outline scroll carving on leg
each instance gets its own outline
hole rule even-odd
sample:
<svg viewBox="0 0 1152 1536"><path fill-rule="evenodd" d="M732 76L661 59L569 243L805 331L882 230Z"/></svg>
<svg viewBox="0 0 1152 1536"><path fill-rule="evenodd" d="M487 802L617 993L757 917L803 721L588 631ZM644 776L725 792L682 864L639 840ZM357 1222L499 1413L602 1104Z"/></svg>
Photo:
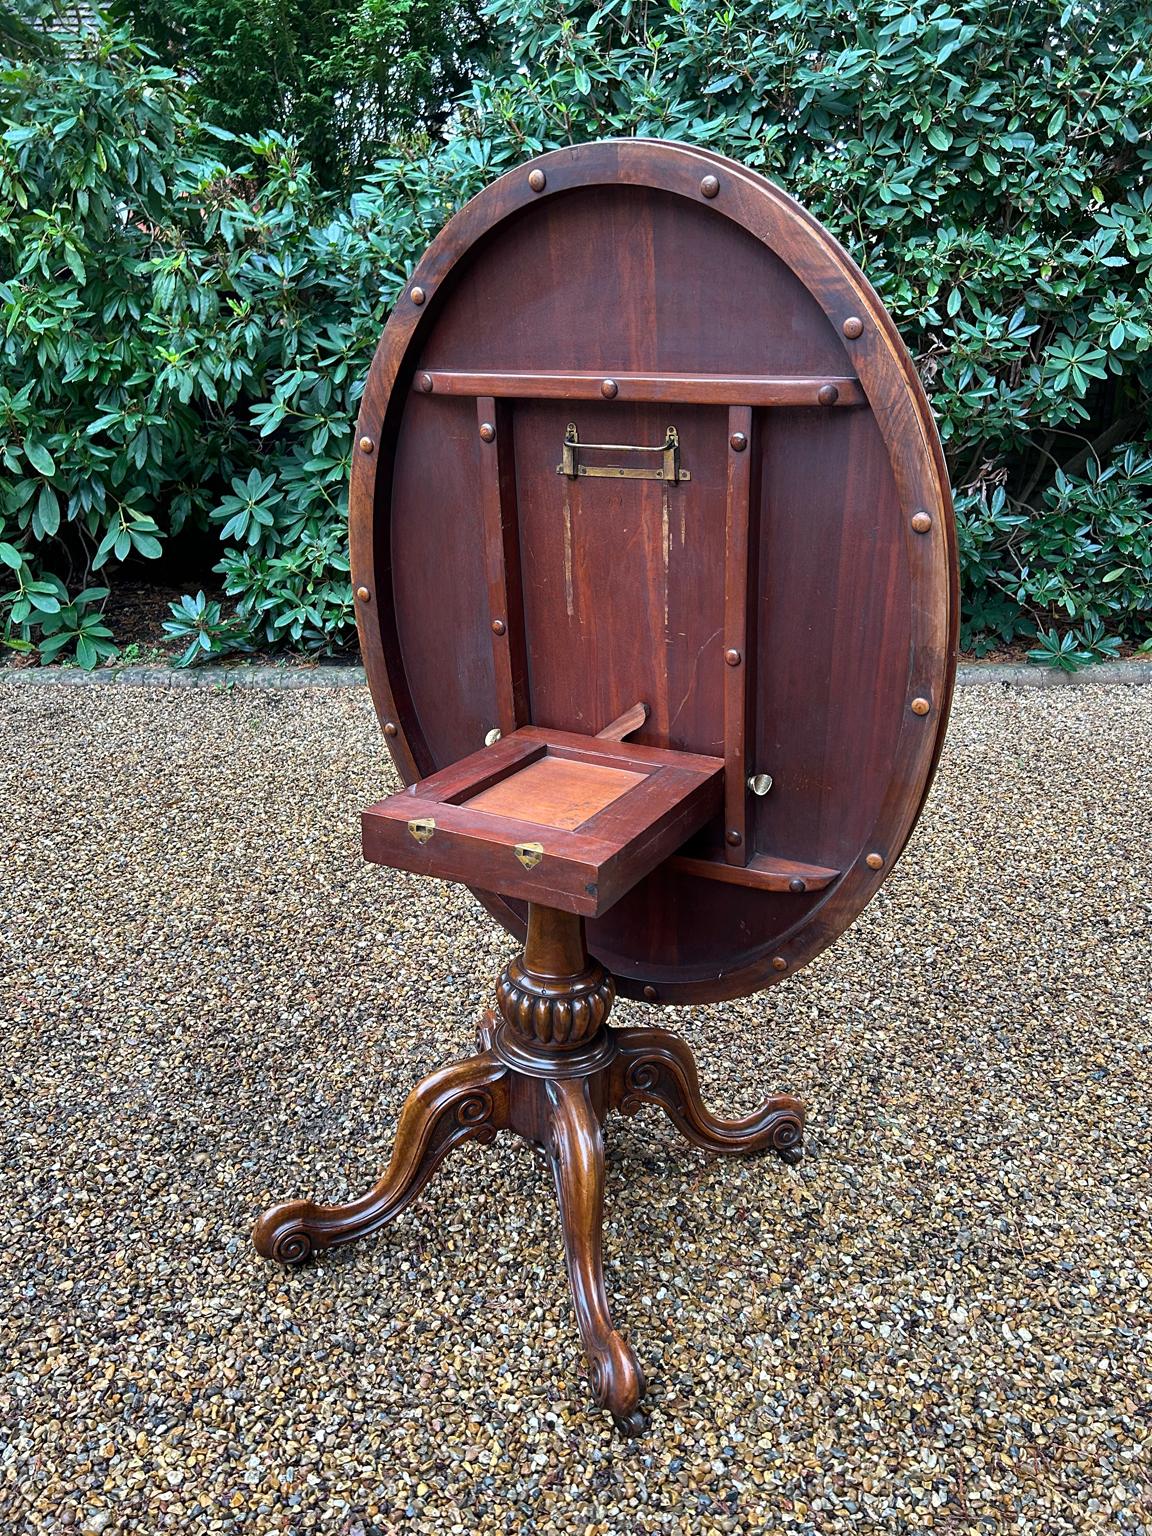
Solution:
<svg viewBox="0 0 1152 1536"><path fill-rule="evenodd" d="M315 1252L374 1233L406 1208L415 1198L451 1148L469 1140L487 1142L508 1125L508 1069L493 1055L485 1051L444 1067L425 1078L410 1093L401 1112L392 1158L386 1173L366 1195L345 1205L327 1205L300 1199L270 1209L258 1221L252 1238L261 1256L286 1264L300 1264Z"/></svg>
<svg viewBox="0 0 1152 1536"><path fill-rule="evenodd" d="M771 1096L753 1114L737 1119L723 1119L712 1114L703 1103L694 1057L687 1043L669 1031L658 1027L618 1029L615 1033L620 1050L612 1069L611 1099L614 1106L627 1116L634 1115L645 1102L660 1105L685 1137L706 1150L718 1153L750 1153L772 1149L787 1163L797 1164L803 1155L802 1143L805 1109L802 1101L786 1095Z"/></svg>
<svg viewBox="0 0 1152 1536"><path fill-rule="evenodd" d="M639 1405L647 1384L631 1347L613 1325L604 1281L602 1247L604 1184L604 1154L600 1123L592 1103L586 1079L568 1078L548 1082L545 1087L548 1106L548 1153L555 1179L572 1297L581 1338L588 1357L591 1392L598 1406L608 1409L624 1434L639 1434L646 1424Z"/></svg>

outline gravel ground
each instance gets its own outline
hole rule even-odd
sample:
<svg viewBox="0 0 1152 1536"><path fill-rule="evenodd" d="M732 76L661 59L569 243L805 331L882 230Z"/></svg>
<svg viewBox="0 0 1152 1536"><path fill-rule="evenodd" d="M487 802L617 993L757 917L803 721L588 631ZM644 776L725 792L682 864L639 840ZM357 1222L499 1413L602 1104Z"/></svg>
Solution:
<svg viewBox="0 0 1152 1536"><path fill-rule="evenodd" d="M230 693L0 689L4 863L0 1156L8 1253L0 1329L0 1531L90 1533L603 1533L1152 1532L1152 1345L1150 909L1152 689L968 690L960 697L942 773L915 840L877 902L829 954L769 995L672 1015L698 1049L711 1102L736 1112L777 1087L809 1099L811 1157L795 1171L773 1159L711 1160L684 1144L656 1110L610 1124L608 1259L618 1320L637 1345L651 1382L652 1431L622 1443L586 1400L548 1178L529 1149L511 1139L454 1153L417 1205L385 1234L286 1275L253 1256L249 1224L271 1198L359 1193L385 1164L395 1113L415 1076L465 1050L510 943L463 891L360 864L355 810L390 781L362 692Z"/></svg>

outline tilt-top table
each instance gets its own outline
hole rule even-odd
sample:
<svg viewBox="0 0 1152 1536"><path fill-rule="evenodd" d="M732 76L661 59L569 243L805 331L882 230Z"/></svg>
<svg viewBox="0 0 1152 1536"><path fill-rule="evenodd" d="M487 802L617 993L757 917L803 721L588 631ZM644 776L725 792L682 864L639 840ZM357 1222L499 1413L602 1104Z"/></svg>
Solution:
<svg viewBox="0 0 1152 1536"><path fill-rule="evenodd" d="M431 1074L406 1100L390 1168L367 1196L343 1207L298 1200L267 1212L254 1233L259 1252L286 1264L379 1229L409 1204L451 1147L510 1129L542 1147L554 1171L571 1288L595 1398L627 1433L642 1427L643 1371L610 1317L601 1257L606 1115L659 1104L687 1138L710 1151L801 1156L804 1106L783 1094L740 1121L718 1119L703 1106L690 1048L666 1027L609 1027L616 991L659 1007L741 997L789 976L843 932L890 872L922 807L942 743L956 662L955 532L942 453L916 372L875 292L817 221L763 178L715 154L677 144L632 139L556 151L507 174L464 206L430 246L396 304L370 370L357 431L351 487L351 551L362 651L386 741L408 787L362 813L367 859L468 885L524 948L503 970L474 1055Z"/></svg>

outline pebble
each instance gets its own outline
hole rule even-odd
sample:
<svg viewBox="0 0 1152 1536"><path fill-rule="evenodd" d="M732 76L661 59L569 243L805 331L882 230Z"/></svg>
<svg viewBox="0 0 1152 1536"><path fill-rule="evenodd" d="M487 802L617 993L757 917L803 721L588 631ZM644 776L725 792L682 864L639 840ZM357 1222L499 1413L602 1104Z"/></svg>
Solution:
<svg viewBox="0 0 1152 1536"><path fill-rule="evenodd" d="M367 699L357 690L1 689L0 1155L7 1261L0 1329L0 1532L121 1536L366 1536L583 1532L587 1536L884 1532L1148 1536L1152 1439L1152 905L1152 688L962 691L936 786L910 846L869 910L829 952L770 993L672 1016L698 1052L709 1102L738 1114L779 1088L809 1102L809 1157L798 1167L703 1157L655 1111L609 1122L607 1268L617 1321L635 1342L650 1380L651 1431L625 1443L590 1405L565 1283L552 1191L535 1155L510 1137L455 1152L412 1208L383 1235L286 1274L255 1257L247 1233L268 1201L306 1193L340 1200L361 1192L386 1164L397 1111L416 1077L473 1046L475 1023L512 944L464 890L362 864L356 812L395 784ZM641 1005L620 1004L618 1023L644 1022Z"/></svg>

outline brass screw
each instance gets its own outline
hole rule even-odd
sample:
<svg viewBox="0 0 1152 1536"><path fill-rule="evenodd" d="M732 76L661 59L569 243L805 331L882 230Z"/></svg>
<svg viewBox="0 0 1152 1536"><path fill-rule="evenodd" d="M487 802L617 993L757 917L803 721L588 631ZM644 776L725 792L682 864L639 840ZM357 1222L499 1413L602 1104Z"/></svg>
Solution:
<svg viewBox="0 0 1152 1536"><path fill-rule="evenodd" d="M708 199L715 198L718 194L720 187L718 179L715 175L709 174L702 179L700 185L700 191L703 196Z"/></svg>
<svg viewBox="0 0 1152 1536"><path fill-rule="evenodd" d="M871 869L878 870L883 867L884 861L882 855L877 852L872 852L867 855L865 861L866 865Z"/></svg>
<svg viewBox="0 0 1152 1536"><path fill-rule="evenodd" d="M792 893L797 894L805 893L807 888L806 883L802 878L793 878L789 883L789 889Z"/></svg>
<svg viewBox="0 0 1152 1536"><path fill-rule="evenodd" d="M834 405L837 401L839 397L839 390L835 385L827 384L820 388L818 392L818 401L821 405L828 406Z"/></svg>
<svg viewBox="0 0 1152 1536"><path fill-rule="evenodd" d="M844 335L850 339L858 338L862 334L863 328L863 322L857 317L851 316L844 321L842 329Z"/></svg>
<svg viewBox="0 0 1152 1536"><path fill-rule="evenodd" d="M383 730L386 736L391 737L396 737L398 730L397 726L393 721L389 721L384 724Z"/></svg>
<svg viewBox="0 0 1152 1536"><path fill-rule="evenodd" d="M643 995L646 1000L652 1001L657 999L659 995L657 988L651 985L646 985L643 989Z"/></svg>
<svg viewBox="0 0 1152 1536"><path fill-rule="evenodd" d="M933 521L931 515L925 510L919 510L911 517L911 526L915 532L922 534L926 533L931 529Z"/></svg>
<svg viewBox="0 0 1152 1536"><path fill-rule="evenodd" d="M493 424L488 422L483 422L479 428L479 434L482 440L486 443L490 443L494 440L496 433Z"/></svg>
<svg viewBox="0 0 1152 1536"><path fill-rule="evenodd" d="M743 840L742 836L738 830L734 829L730 829L726 835L726 840L728 844L734 847L740 846Z"/></svg>
<svg viewBox="0 0 1152 1536"><path fill-rule="evenodd" d="M732 667L740 665L742 659L741 652L734 648L725 651L724 656L726 664Z"/></svg>
<svg viewBox="0 0 1152 1536"><path fill-rule="evenodd" d="M913 713L919 716L925 716L929 711L931 706L929 700L921 697L913 698L910 706Z"/></svg>
<svg viewBox="0 0 1152 1536"><path fill-rule="evenodd" d="M414 286L411 291L411 300L415 305L420 306L425 302L425 292L421 286Z"/></svg>
<svg viewBox="0 0 1152 1536"><path fill-rule="evenodd" d="M504 635L506 631L506 627L505 622L501 619L494 619L491 625L492 631L498 636Z"/></svg>
<svg viewBox="0 0 1152 1536"><path fill-rule="evenodd" d="M541 169L537 168L529 172L528 183L530 187L534 192L539 193L544 190L546 183L546 175Z"/></svg>
<svg viewBox="0 0 1152 1536"><path fill-rule="evenodd" d="M608 400L616 397L618 393L618 385L615 380L608 378L603 381L600 388L601 395Z"/></svg>
<svg viewBox="0 0 1152 1536"><path fill-rule="evenodd" d="M742 452L747 448L748 440L746 435L742 432L734 432L730 437L730 446L734 452Z"/></svg>
<svg viewBox="0 0 1152 1536"><path fill-rule="evenodd" d="M368 587L362 585L357 587L355 596L362 602L367 602L370 598L370 592Z"/></svg>
<svg viewBox="0 0 1152 1536"><path fill-rule="evenodd" d="M433 392L434 384L431 374L425 373L420 376L419 383L420 390L425 393Z"/></svg>
<svg viewBox="0 0 1152 1536"><path fill-rule="evenodd" d="M368 436L364 436L359 441L359 447L362 452L366 454L371 454L374 450L375 444L373 439Z"/></svg>
<svg viewBox="0 0 1152 1536"><path fill-rule="evenodd" d="M784 957L778 955L773 958L771 963L773 969L779 972L786 970L788 963Z"/></svg>

